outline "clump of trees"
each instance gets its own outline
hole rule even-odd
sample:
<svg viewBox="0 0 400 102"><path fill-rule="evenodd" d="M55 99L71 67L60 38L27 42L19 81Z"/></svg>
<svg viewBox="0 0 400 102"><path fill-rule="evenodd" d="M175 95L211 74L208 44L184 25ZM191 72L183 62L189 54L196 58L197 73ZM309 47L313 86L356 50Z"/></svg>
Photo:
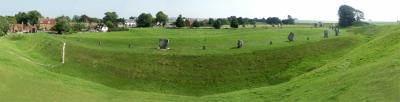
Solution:
<svg viewBox="0 0 400 102"><path fill-rule="evenodd" d="M156 15L156 20L155 18L156 23L162 25L164 28L166 24L167 24L168 20L168 15L165 14L161 11L159 11Z"/></svg>
<svg viewBox="0 0 400 102"><path fill-rule="evenodd" d="M338 14L339 16L339 26L342 27L348 27L353 25L354 24L358 23L362 23L361 19L362 21L364 18L364 13L361 11L350 6L346 5L341 5L339 8Z"/></svg>
<svg viewBox="0 0 400 102"><path fill-rule="evenodd" d="M232 16L228 18L230 22L230 27L233 28L238 28L239 26L239 22L237 17L236 16Z"/></svg>
<svg viewBox="0 0 400 102"><path fill-rule="evenodd" d="M192 25L192 27L198 28L203 25L200 23L202 22L200 22L197 20L195 20Z"/></svg>
<svg viewBox="0 0 400 102"><path fill-rule="evenodd" d="M287 19L282 20L282 24L285 24L290 25L295 24L295 20L293 19L291 15L290 16L289 14Z"/></svg>
<svg viewBox="0 0 400 102"><path fill-rule="evenodd" d="M72 32L72 31L70 23L71 19L67 16L59 16L61 17L57 17L56 20L57 23L56 24L53 28L53 30L57 32L57 34L63 34L68 32Z"/></svg>
<svg viewBox="0 0 400 102"><path fill-rule="evenodd" d="M282 23L282 21L277 17L270 17L266 19L266 23L271 25L274 26Z"/></svg>
<svg viewBox="0 0 400 102"><path fill-rule="evenodd" d="M143 13L139 15L136 21L137 23L137 27L152 27L153 25L153 20L154 20L152 15L149 13Z"/></svg>
<svg viewBox="0 0 400 102"><path fill-rule="evenodd" d="M177 18L175 23L176 27L180 28L185 27L185 22L183 17L181 16L183 15L179 15L178 18Z"/></svg>
<svg viewBox="0 0 400 102"><path fill-rule="evenodd" d="M214 21L213 26L213 28L217 29L221 29L221 28L223 24L223 19L216 19L218 20Z"/></svg>
<svg viewBox="0 0 400 102"><path fill-rule="evenodd" d="M0 16L0 36L5 36L3 35L7 34L10 24L7 18L7 17Z"/></svg>
<svg viewBox="0 0 400 102"><path fill-rule="evenodd" d="M42 16L40 12L35 10L31 10L33 11L24 12L20 12L15 15L15 20L16 18L17 23L22 24L30 24L35 25L33 24L38 24L39 18L42 18Z"/></svg>
<svg viewBox="0 0 400 102"><path fill-rule="evenodd" d="M117 13L115 12L106 12L105 15L105 17L103 17L103 22L108 28L113 29L111 28L115 28L117 27L119 22Z"/></svg>

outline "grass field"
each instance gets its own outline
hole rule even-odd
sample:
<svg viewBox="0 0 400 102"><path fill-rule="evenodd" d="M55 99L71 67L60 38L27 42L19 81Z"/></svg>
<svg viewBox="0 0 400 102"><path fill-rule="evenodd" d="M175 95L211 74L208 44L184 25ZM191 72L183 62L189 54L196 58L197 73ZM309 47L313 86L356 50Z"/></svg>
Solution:
<svg viewBox="0 0 400 102"><path fill-rule="evenodd" d="M183 101L224 101L228 102L239 101L263 102L270 101L364 101L400 101L400 52L400 26L370 26L352 28L342 30L341 35L336 37L332 33L329 39L323 39L323 28L312 28L294 27L279 29L267 29L263 28L249 29L223 29L219 30L209 29L132 29L126 32L96 33L82 33L67 35L30 34L22 36L8 36L0 39L0 101L39 101L43 102L64 101L68 102L79 101L118 101ZM167 38L171 39L170 50L162 51L157 49L159 38ZM66 59L66 64L61 64L61 46L62 42L67 42ZM234 49L237 40L245 40L244 49ZM287 42L287 35L290 31L296 34L294 42ZM206 46L206 50L202 50L202 46Z"/></svg>

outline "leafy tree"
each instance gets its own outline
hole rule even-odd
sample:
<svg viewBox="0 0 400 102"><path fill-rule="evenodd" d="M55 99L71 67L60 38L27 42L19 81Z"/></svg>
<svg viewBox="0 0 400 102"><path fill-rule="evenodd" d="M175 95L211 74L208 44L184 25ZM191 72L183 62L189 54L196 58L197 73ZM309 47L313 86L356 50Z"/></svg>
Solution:
<svg viewBox="0 0 400 102"><path fill-rule="evenodd" d="M116 12L106 12L105 14L105 18L104 16L103 21L104 23L111 22L112 24L107 25L106 23L107 27L112 28L118 27L117 26L118 21L116 20L118 20L118 16Z"/></svg>
<svg viewBox="0 0 400 102"><path fill-rule="evenodd" d="M256 28L256 18L252 19L249 19L249 24L253 25L253 28Z"/></svg>
<svg viewBox="0 0 400 102"><path fill-rule="evenodd" d="M185 27L185 23L181 14L180 16L179 14L178 18L177 18L175 23L176 27L181 28L181 27Z"/></svg>
<svg viewBox="0 0 400 102"><path fill-rule="evenodd" d="M10 25L11 24L16 24L17 22L15 17L13 16L8 16L6 17Z"/></svg>
<svg viewBox="0 0 400 102"><path fill-rule="evenodd" d="M355 16L356 15L355 12L357 10L352 7L347 5L341 5L338 12L339 14L339 26L342 27L346 27L351 26L354 21L356 21Z"/></svg>
<svg viewBox="0 0 400 102"><path fill-rule="evenodd" d="M153 25L153 16L150 14L143 13L141 14L140 14L136 21L137 23L137 27L152 27Z"/></svg>
<svg viewBox="0 0 400 102"><path fill-rule="evenodd" d="M160 11L156 14L156 18L155 21L162 24L163 27L165 27L166 23L167 25L168 19L168 15L165 14L161 11Z"/></svg>
<svg viewBox="0 0 400 102"><path fill-rule="evenodd" d="M290 14L289 16L288 14L288 18L283 20L282 21L283 24L294 24L295 22L295 21Z"/></svg>
<svg viewBox="0 0 400 102"><path fill-rule="evenodd" d="M230 18L229 16L230 23L230 27L233 28L238 28L239 27L239 23L237 18L235 17L237 16L231 16Z"/></svg>
<svg viewBox="0 0 400 102"><path fill-rule="evenodd" d="M90 19L92 19L90 17L84 14L85 15L81 15L79 19L80 22L89 23L90 23Z"/></svg>
<svg viewBox="0 0 400 102"><path fill-rule="evenodd" d="M207 24L211 26L214 24L215 20L213 18L209 18L208 21L208 23Z"/></svg>
<svg viewBox="0 0 400 102"><path fill-rule="evenodd" d="M223 26L224 25L229 25L230 23L231 22L227 19L222 19Z"/></svg>
<svg viewBox="0 0 400 102"><path fill-rule="evenodd" d="M223 24L223 20L222 19L218 19L214 22L213 27L216 29L221 29L221 28Z"/></svg>
<svg viewBox="0 0 400 102"><path fill-rule="evenodd" d="M243 22L242 27L246 27L247 24L248 26L250 19L248 18L243 18Z"/></svg>
<svg viewBox="0 0 400 102"><path fill-rule="evenodd" d="M101 19L95 18L89 18L89 23L100 23L101 21Z"/></svg>
<svg viewBox="0 0 400 102"><path fill-rule="evenodd" d="M35 10L31 11L30 10L27 14L28 18L28 22L33 25L34 24L38 24L39 20L39 18L43 18L42 17L41 13Z"/></svg>
<svg viewBox="0 0 400 102"><path fill-rule="evenodd" d="M5 36L3 35L7 34L10 24L9 23L7 17L0 16L0 36Z"/></svg>
<svg viewBox="0 0 400 102"><path fill-rule="evenodd" d="M17 12L19 13L15 14L15 17L17 21L17 23L22 24L27 24L29 19L28 15L24 12Z"/></svg>
<svg viewBox="0 0 400 102"><path fill-rule="evenodd" d="M134 17L132 16L128 18L131 19L133 20L137 18L138 17Z"/></svg>
<svg viewBox="0 0 400 102"><path fill-rule="evenodd" d="M73 27L74 32L75 31L79 31L79 32L84 30L85 29L86 29L85 25L82 23L78 22L74 24Z"/></svg>
<svg viewBox="0 0 400 102"><path fill-rule="evenodd" d="M80 22L79 19L80 21L80 16L76 15L74 15L72 19L73 22Z"/></svg>
<svg viewBox="0 0 400 102"><path fill-rule="evenodd" d="M201 23L197 20L195 20L192 25L194 27L199 28L201 25Z"/></svg>
<svg viewBox="0 0 400 102"><path fill-rule="evenodd" d="M70 32L71 31L70 22L69 24L70 20L69 17L65 16L59 16L61 17L57 17L56 20L57 23L56 24L53 28L53 30L57 31L58 34L62 34L66 32Z"/></svg>
<svg viewBox="0 0 400 102"><path fill-rule="evenodd" d="M272 25L274 25L281 24L281 20L277 17L269 17L268 19L267 17L266 23Z"/></svg>
<svg viewBox="0 0 400 102"><path fill-rule="evenodd" d="M238 20L238 24L243 26L244 28L245 26L245 22L243 18L241 17L240 17L236 20Z"/></svg>

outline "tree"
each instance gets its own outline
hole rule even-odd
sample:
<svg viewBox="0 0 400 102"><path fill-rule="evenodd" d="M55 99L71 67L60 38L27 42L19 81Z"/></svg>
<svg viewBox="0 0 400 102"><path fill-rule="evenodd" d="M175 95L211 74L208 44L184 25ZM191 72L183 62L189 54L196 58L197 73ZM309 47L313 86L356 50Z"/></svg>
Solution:
<svg viewBox="0 0 400 102"><path fill-rule="evenodd" d="M17 23L22 24L27 24L28 22L28 15L24 12L17 12L19 13L15 14L15 17L17 21Z"/></svg>
<svg viewBox="0 0 400 102"><path fill-rule="evenodd" d="M181 28L181 27L185 27L185 23L181 14L180 16L179 14L178 18L177 18L175 23L176 27Z"/></svg>
<svg viewBox="0 0 400 102"><path fill-rule="evenodd" d="M84 14L85 15L81 15L79 19L80 22L86 23L90 23L90 19L92 19L90 17Z"/></svg>
<svg viewBox="0 0 400 102"><path fill-rule="evenodd" d="M57 23L56 24L53 28L53 30L57 31L58 34L63 34L65 32L70 32L71 30L71 29L70 25L69 20L70 22L69 17L65 16L59 16L61 17L57 17L56 20Z"/></svg>
<svg viewBox="0 0 400 102"><path fill-rule="evenodd" d="M213 18L209 18L208 21L207 25L208 24L210 26L212 26L214 24L215 20Z"/></svg>
<svg viewBox="0 0 400 102"><path fill-rule="evenodd" d="M230 21L229 20L224 18L223 20L221 17L223 25L229 25L230 23Z"/></svg>
<svg viewBox="0 0 400 102"><path fill-rule="evenodd" d="M282 19L282 24L290 24L290 25L295 23L295 20L290 16L292 15L288 15L288 18L283 20Z"/></svg>
<svg viewBox="0 0 400 102"><path fill-rule="evenodd" d="M242 27L246 27L247 24L248 26L250 19L248 18L243 18L243 22Z"/></svg>
<svg viewBox="0 0 400 102"><path fill-rule="evenodd" d="M13 16L8 16L6 17L7 19L9 24L16 24L17 22L15 17Z"/></svg>
<svg viewBox="0 0 400 102"><path fill-rule="evenodd" d="M39 20L39 18L43 18L42 17L41 13L35 10L31 11L30 10L27 14L28 18L28 22L33 25L34 24L38 24Z"/></svg>
<svg viewBox="0 0 400 102"><path fill-rule="evenodd" d="M117 26L118 21L116 20L118 20L118 16L116 12L106 12L105 14L105 18L104 16L103 21L104 23L111 22L112 24L107 25L107 27L112 28L118 27Z"/></svg>
<svg viewBox="0 0 400 102"><path fill-rule="evenodd" d="M237 18L235 17L237 16L232 16L228 18L230 22L230 27L233 28L238 28L239 27L239 23Z"/></svg>
<svg viewBox="0 0 400 102"><path fill-rule="evenodd" d="M245 22L243 18L241 17L240 17L236 20L238 20L238 24L243 26L244 28L245 26Z"/></svg>
<svg viewBox="0 0 400 102"><path fill-rule="evenodd" d="M151 14L141 13L143 14L140 14L136 21L137 23L137 27L152 27L153 25L153 18Z"/></svg>
<svg viewBox="0 0 400 102"><path fill-rule="evenodd" d="M131 17L128 18L134 20L138 17L135 17L131 16Z"/></svg>
<svg viewBox="0 0 400 102"><path fill-rule="evenodd" d="M194 27L199 28L201 25L201 23L197 20L195 20L192 25Z"/></svg>
<svg viewBox="0 0 400 102"><path fill-rule="evenodd" d="M3 35L7 34L10 24L9 23L7 17L0 16L0 36L5 36Z"/></svg>
<svg viewBox="0 0 400 102"><path fill-rule="evenodd" d="M356 20L355 17L356 13L355 15L355 9L353 7L346 5L341 5L338 12L339 14L338 13L339 17L339 26L342 27L346 27L351 26L354 21Z"/></svg>
<svg viewBox="0 0 400 102"><path fill-rule="evenodd" d="M249 19L249 24L253 25L253 28L256 28L256 20L258 19L255 18L253 19Z"/></svg>
<svg viewBox="0 0 400 102"><path fill-rule="evenodd" d="M89 18L89 23L100 23L101 21L101 19L95 18Z"/></svg>
<svg viewBox="0 0 400 102"><path fill-rule="evenodd" d="M272 25L274 25L281 24L281 20L277 17L269 17L268 19L267 17L266 23Z"/></svg>
<svg viewBox="0 0 400 102"><path fill-rule="evenodd" d="M159 11L156 15L156 19L154 20L158 23L161 23L164 28L166 24L167 24L168 20L168 15L165 14L161 11Z"/></svg>
<svg viewBox="0 0 400 102"><path fill-rule="evenodd" d="M82 31L84 31L82 30L86 28L84 24L79 22L75 23L73 26L73 30L76 31L80 31L78 32Z"/></svg>
<svg viewBox="0 0 400 102"><path fill-rule="evenodd" d="M213 27L216 29L221 29L221 28L223 24L221 23L223 23L222 19L218 19L214 22Z"/></svg>
<svg viewBox="0 0 400 102"><path fill-rule="evenodd" d="M80 16L76 15L74 15L72 19L73 22L80 22Z"/></svg>

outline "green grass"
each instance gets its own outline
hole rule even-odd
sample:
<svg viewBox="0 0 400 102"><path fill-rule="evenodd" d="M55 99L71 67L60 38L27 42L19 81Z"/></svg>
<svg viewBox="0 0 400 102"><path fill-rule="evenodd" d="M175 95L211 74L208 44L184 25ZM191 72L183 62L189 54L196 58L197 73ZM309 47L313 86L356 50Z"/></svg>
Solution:
<svg viewBox="0 0 400 102"><path fill-rule="evenodd" d="M6 37L0 40L0 86L0 99L8 101L143 101L257 101L263 102L268 101L393 101L400 100L399 65L399 35L400 31L398 26L372 26L367 27L347 29L341 36L322 39L322 29L301 28L267 29L224 29L220 30L206 29L133 29L128 32L100 33L86 33L58 36L43 34L28 35L21 39L10 40ZM158 38L171 38L171 50L165 51L156 50ZM61 42L67 42L67 58L65 65L60 64ZM296 32L296 42L286 42L287 33L291 31ZM245 40L245 47L241 49L231 49L239 39ZM129 43L133 44L134 48L128 48ZM207 46L207 50L202 50L201 46ZM269 41L273 41L273 45L268 45ZM98 41L103 43L100 47ZM307 36L311 40L306 40Z"/></svg>

